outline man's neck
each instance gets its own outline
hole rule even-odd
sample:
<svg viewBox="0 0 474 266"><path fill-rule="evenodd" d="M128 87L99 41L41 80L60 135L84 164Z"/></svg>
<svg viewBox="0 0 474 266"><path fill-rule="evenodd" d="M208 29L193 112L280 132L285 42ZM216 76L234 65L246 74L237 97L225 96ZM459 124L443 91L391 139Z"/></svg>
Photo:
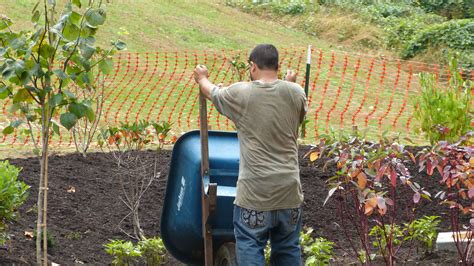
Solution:
<svg viewBox="0 0 474 266"><path fill-rule="evenodd" d="M265 83L270 83L275 81L278 80L278 74L276 72L272 71L270 72L265 72L261 73L260 77L257 80L261 81Z"/></svg>

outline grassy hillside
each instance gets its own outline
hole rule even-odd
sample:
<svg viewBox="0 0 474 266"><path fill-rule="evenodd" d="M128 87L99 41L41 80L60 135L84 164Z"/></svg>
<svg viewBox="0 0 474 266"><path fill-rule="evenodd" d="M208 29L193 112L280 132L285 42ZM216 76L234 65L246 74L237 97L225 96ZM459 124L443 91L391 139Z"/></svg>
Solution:
<svg viewBox="0 0 474 266"><path fill-rule="evenodd" d="M129 32L121 38L127 43L129 51L153 51L163 49L171 50L176 48L197 49L246 49L263 42L273 43L280 47L303 46L311 44L321 48L329 48L330 44L314 37L309 36L300 31L284 27L280 24L271 22L237 10L218 2L201 0L177 1L136 0L132 1L126 0L117 0L107 5L107 22L98 35L101 42L107 42L121 32ZM30 25L31 10L36 0L1 0L0 5L0 14L4 14L14 20L16 29L22 29ZM64 0L56 0L60 3Z"/></svg>
<svg viewBox="0 0 474 266"><path fill-rule="evenodd" d="M407 60L414 60L432 63L447 63L448 54L459 54L459 60L466 69L474 69L474 5L474 1L470 0L450 1L441 1L389 0L385 1L365 0L322 0L318 1L296 0L292 1L252 0L227 0L227 5L235 7L240 10L286 25L290 25L307 33L340 46L345 46L347 50L358 50L368 54L380 54L394 58L398 57Z"/></svg>

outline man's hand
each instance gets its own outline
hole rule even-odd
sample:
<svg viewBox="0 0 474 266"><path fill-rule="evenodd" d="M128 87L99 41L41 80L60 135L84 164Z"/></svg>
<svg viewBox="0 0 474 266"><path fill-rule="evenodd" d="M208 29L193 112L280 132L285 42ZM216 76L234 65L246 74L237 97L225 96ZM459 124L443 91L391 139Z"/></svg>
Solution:
<svg viewBox="0 0 474 266"><path fill-rule="evenodd" d="M195 69L194 70L194 78L197 83L201 83L199 82L204 78L206 78L207 79L209 75L208 72L207 67L203 65L197 65Z"/></svg>
<svg viewBox="0 0 474 266"><path fill-rule="evenodd" d="M285 80L291 82L296 82L296 77L297 73L290 69L289 70L288 69L285 77Z"/></svg>
<svg viewBox="0 0 474 266"><path fill-rule="evenodd" d="M207 99L211 99L211 92L215 85L210 82L208 78L209 74L207 69L206 66L202 65L197 65L193 73L195 81L199 84L200 90Z"/></svg>

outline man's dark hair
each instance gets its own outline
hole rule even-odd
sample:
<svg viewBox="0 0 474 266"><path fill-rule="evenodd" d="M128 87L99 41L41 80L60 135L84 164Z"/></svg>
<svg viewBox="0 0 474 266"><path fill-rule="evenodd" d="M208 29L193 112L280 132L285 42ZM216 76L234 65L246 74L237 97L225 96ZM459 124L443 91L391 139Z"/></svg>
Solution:
<svg viewBox="0 0 474 266"><path fill-rule="evenodd" d="M254 48L250 54L249 59L251 61L257 65L259 69L266 70L273 70L277 71L278 70L279 62L279 56L278 51L275 46L274 46L270 44L260 44Z"/></svg>

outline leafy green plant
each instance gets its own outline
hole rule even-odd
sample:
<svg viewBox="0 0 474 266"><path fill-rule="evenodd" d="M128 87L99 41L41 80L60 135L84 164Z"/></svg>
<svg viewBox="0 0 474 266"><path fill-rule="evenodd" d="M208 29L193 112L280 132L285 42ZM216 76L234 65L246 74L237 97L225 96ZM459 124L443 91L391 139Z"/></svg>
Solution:
<svg viewBox="0 0 474 266"><path fill-rule="evenodd" d="M249 68L249 64L241 59L241 55L239 54L229 61L232 67L232 71L234 72L234 75L237 79L237 81L243 81L246 73Z"/></svg>
<svg viewBox="0 0 474 266"><path fill-rule="evenodd" d="M413 37L401 50L401 57L405 59L409 59L431 47L434 47L438 46L450 48L454 51L458 51L462 52L474 49L474 38L470 37L474 35L474 19L464 19L460 20L452 20L441 23L428 26L418 31ZM469 66L467 61L462 64Z"/></svg>
<svg viewBox="0 0 474 266"><path fill-rule="evenodd" d="M147 265L163 265L166 261L167 252L161 238L159 237L155 237L153 238L144 239L135 244L131 241L115 240L111 240L106 244L104 244L105 250L109 255L113 256L112 264L119 266L125 266L145 263Z"/></svg>
<svg viewBox="0 0 474 266"><path fill-rule="evenodd" d="M469 0L417 0L413 1L415 5L420 7L428 12L433 12L449 18L449 19L454 18L463 18L474 17L474 3Z"/></svg>
<svg viewBox="0 0 474 266"><path fill-rule="evenodd" d="M72 232L68 232L65 234L65 238L69 239L70 240L79 240L83 237L82 236L80 232L76 232L70 231Z"/></svg>
<svg viewBox="0 0 474 266"><path fill-rule="evenodd" d="M48 265L46 234L47 230L48 166L49 144L53 134L59 134L59 123L69 131L81 119L94 120L95 115L91 105L79 99L70 88L77 87L82 94L96 90L94 81L99 74L108 74L113 67L112 56L116 51L126 48L122 41L114 41L108 50L96 46L96 33L105 22L107 15L103 1L93 1L69 0L59 5L53 0L43 0L36 3L32 9L31 20L34 26L29 30L14 31L11 27L13 23L7 16L0 16L0 71L2 75L0 82L0 99L11 98L11 111L14 117L19 118L3 129L3 134L11 134L15 129L26 124L26 129L35 147L34 152L40 156L40 174L37 207L38 205L37 230L38 234L44 234L42 247L39 237L36 242L36 265ZM38 145L35 134L40 138ZM32 130L37 127L39 131Z"/></svg>
<svg viewBox="0 0 474 266"><path fill-rule="evenodd" d="M369 232L369 236L371 236L375 239L372 243L373 247L377 248L382 256L386 256L388 246L389 242L390 244L399 246L402 241L404 236L403 231L399 226L395 224L393 225L385 224L383 229L383 227L379 225L373 226Z"/></svg>
<svg viewBox="0 0 474 266"><path fill-rule="evenodd" d="M142 240L138 243L141 253L145 258L147 266L148 265L161 265L165 263L166 261L166 253L167 255L166 249L161 238L157 237L153 237L155 238L150 238Z"/></svg>
<svg viewBox="0 0 474 266"><path fill-rule="evenodd" d="M265 263L267 266L271 265L271 246L270 241L267 241L267 243L264 250Z"/></svg>
<svg viewBox="0 0 474 266"><path fill-rule="evenodd" d="M317 266L324 265L328 265L333 254L333 251L332 251L334 243L324 238L320 237L315 239L311 236L314 230L310 227L304 227L300 234L300 244L302 251L306 256L305 265Z"/></svg>
<svg viewBox="0 0 474 266"><path fill-rule="evenodd" d="M7 231L9 222L15 220L17 216L17 209L25 202L28 195L28 190L30 187L23 182L18 180L18 176L21 170L18 168L12 165L7 161L0 162L0 245L4 245L6 240L8 240L8 236Z"/></svg>
<svg viewBox="0 0 474 266"><path fill-rule="evenodd" d="M328 265L333 254L333 247L334 243L322 237L314 238L314 241L309 245L304 247L303 251L307 257L306 262L305 260L305 265L316 266L324 265Z"/></svg>
<svg viewBox="0 0 474 266"><path fill-rule="evenodd" d="M471 122L473 118L472 107L472 83L463 79L459 71L456 59L452 58L450 63L451 77L445 88L433 75L424 73L420 74L420 79L422 90L421 95L415 99L414 103L415 111L414 116L420 122L421 126L420 130L433 145L442 139L451 142L455 142L462 136L472 129Z"/></svg>
<svg viewBox="0 0 474 266"><path fill-rule="evenodd" d="M139 246L135 246L131 241L115 240L110 240L109 243L105 244L105 250L109 255L113 256L112 265L123 266L133 265L142 255Z"/></svg>
<svg viewBox="0 0 474 266"><path fill-rule="evenodd" d="M304 247L308 246L315 240L312 238L312 234L314 230L313 228L305 226L301 232L300 233L300 245L304 251Z"/></svg>
<svg viewBox="0 0 474 266"><path fill-rule="evenodd" d="M151 124L155 131L155 135L157 136L159 144L158 149L158 150L162 149L165 144L167 143L167 139L171 130L171 128L172 124L168 122L164 121L162 122L155 122L151 123ZM172 143L176 142L176 138L174 136L170 139Z"/></svg>
<svg viewBox="0 0 474 266"><path fill-rule="evenodd" d="M405 224L405 230L407 235L403 240L409 241L413 240L417 241L421 243L426 253L430 253L433 251L435 242L438 234L438 226L440 222L439 216L426 216L415 220L408 224Z"/></svg>

